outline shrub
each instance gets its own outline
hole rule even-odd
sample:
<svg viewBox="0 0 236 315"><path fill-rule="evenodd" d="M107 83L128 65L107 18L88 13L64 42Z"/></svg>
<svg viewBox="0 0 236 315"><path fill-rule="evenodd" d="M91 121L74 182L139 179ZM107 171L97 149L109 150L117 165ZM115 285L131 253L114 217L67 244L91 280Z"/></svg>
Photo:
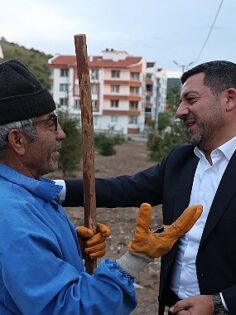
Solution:
<svg viewBox="0 0 236 315"><path fill-rule="evenodd" d="M95 134L95 146L98 151L99 154L106 156L110 156L115 154L116 152L115 147L115 143L113 139L114 138L109 135L104 134L106 133L99 133Z"/></svg>
<svg viewBox="0 0 236 315"><path fill-rule="evenodd" d="M153 131L149 133L148 138L147 147L150 152L149 151L149 156L151 161L159 161L161 160L178 144L186 142L187 136L184 128L183 127L181 122L174 122L167 128L161 133L157 133L156 131Z"/></svg>
<svg viewBox="0 0 236 315"><path fill-rule="evenodd" d="M59 112L58 117L59 115L59 121L62 128L66 134L66 139L63 140L62 145L61 154L59 163L59 167L62 171L64 176L72 174L75 169L79 166L82 156L82 137L80 125L78 119L73 118L69 116L68 112Z"/></svg>
<svg viewBox="0 0 236 315"><path fill-rule="evenodd" d="M152 128L148 135L147 147L149 151L149 156L152 161L159 161L163 159L176 145L187 141L187 134L184 126L181 121L175 119L175 114L177 107L179 103L179 92L177 89L173 89L168 92L167 99L167 111L163 113L159 113L158 118L158 129Z"/></svg>
<svg viewBox="0 0 236 315"><path fill-rule="evenodd" d="M123 135L119 134L115 134L111 132L108 131L107 133L96 133L95 136L95 146L99 154L106 156L108 156L116 154L116 152L115 145L119 145L123 143L124 143L125 139Z"/></svg>

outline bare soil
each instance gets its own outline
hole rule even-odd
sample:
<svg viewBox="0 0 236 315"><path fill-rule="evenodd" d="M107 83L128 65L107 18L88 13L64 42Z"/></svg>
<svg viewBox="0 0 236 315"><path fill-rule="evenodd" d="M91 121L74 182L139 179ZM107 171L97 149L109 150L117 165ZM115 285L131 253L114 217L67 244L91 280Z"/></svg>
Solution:
<svg viewBox="0 0 236 315"><path fill-rule="evenodd" d="M123 144L116 147L117 151L116 155L108 157L102 156L96 153L95 157L96 177L109 177L126 174L133 174L154 164L148 160L148 154L146 148L146 142L142 141L128 141ZM105 223L110 226L112 230L112 234L107 243L107 247L106 256L112 259L120 257L126 250L127 245L131 238L132 232L135 225L135 221L138 208L116 208L112 209L100 208L97 211L97 221ZM152 315L157 314L158 304L157 298L158 296L159 272L160 263L159 259L148 265L135 282L138 301L138 306L132 315ZM66 208L75 225L83 225L83 208ZM155 208L152 226L160 226L162 220L159 207ZM53 177L62 178L62 174L59 172L53 174ZM81 170L75 171L75 176L81 177Z"/></svg>

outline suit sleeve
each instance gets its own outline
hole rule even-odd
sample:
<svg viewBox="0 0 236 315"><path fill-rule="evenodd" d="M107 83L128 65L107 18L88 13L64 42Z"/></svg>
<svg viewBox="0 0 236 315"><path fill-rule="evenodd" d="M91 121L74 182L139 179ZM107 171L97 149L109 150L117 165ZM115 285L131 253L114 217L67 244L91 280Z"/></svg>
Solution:
<svg viewBox="0 0 236 315"><path fill-rule="evenodd" d="M228 309L231 315L232 314L236 314L236 298L235 300L236 292L236 283L235 285L225 289L221 291L223 295L224 300Z"/></svg>
<svg viewBox="0 0 236 315"><path fill-rule="evenodd" d="M97 207L106 207L110 208L117 207L139 207L141 203L146 202L155 205L162 203L162 171L160 165L156 165L131 176L126 175L112 178L96 178L96 201ZM65 180L66 186L66 198L63 204L64 207L73 206L83 206L83 180L71 179L69 180Z"/></svg>

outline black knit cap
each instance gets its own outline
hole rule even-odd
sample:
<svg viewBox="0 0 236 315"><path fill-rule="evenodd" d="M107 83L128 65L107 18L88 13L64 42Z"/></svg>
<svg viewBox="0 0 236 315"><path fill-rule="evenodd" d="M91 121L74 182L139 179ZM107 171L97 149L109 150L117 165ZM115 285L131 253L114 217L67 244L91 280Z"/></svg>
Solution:
<svg viewBox="0 0 236 315"><path fill-rule="evenodd" d="M55 104L52 97L46 88L44 88L34 75L28 70L24 64L16 60L10 60L0 64L0 125L31 118L46 114L55 110Z"/></svg>

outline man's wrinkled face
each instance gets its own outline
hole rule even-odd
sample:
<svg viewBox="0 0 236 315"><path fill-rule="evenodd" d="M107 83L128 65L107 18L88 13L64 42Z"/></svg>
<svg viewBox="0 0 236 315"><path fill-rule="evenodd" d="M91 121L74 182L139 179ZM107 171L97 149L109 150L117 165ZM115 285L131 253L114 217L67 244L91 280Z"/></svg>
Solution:
<svg viewBox="0 0 236 315"><path fill-rule="evenodd" d="M55 171L58 167L58 163L60 154L59 152L61 148L61 141L66 137L63 131L60 127L56 128L56 121L54 113L49 113L35 118L33 124L35 125L37 132L37 138L32 142L28 144L27 158L28 166L31 170L35 177L39 177L48 173Z"/></svg>

